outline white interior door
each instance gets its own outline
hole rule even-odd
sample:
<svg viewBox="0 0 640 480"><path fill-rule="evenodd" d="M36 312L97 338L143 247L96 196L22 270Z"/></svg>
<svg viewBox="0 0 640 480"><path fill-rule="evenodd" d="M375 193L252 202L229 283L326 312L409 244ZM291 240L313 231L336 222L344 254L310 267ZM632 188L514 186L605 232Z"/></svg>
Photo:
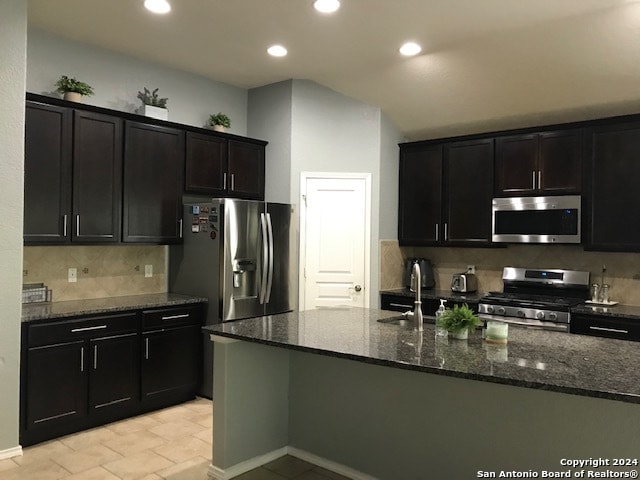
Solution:
<svg viewBox="0 0 640 480"><path fill-rule="evenodd" d="M370 174L317 174L303 173L301 189L301 255L302 279L300 286L301 309L306 310L315 308L343 306L356 307L367 307L369 303L370 223Z"/></svg>

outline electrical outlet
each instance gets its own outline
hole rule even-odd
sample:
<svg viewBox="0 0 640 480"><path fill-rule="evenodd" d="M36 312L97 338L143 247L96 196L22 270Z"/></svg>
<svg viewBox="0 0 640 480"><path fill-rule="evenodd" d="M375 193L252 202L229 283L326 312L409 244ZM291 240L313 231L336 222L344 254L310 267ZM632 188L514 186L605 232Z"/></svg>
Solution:
<svg viewBox="0 0 640 480"><path fill-rule="evenodd" d="M68 282L71 283L76 283L77 281L77 268L69 268L68 271Z"/></svg>
<svg viewBox="0 0 640 480"><path fill-rule="evenodd" d="M148 278L153 277L153 267L151 264L147 264L146 266L145 264L145 277Z"/></svg>
<svg viewBox="0 0 640 480"><path fill-rule="evenodd" d="M476 273L476 269L475 265L467 265L467 271L466 273L474 274Z"/></svg>

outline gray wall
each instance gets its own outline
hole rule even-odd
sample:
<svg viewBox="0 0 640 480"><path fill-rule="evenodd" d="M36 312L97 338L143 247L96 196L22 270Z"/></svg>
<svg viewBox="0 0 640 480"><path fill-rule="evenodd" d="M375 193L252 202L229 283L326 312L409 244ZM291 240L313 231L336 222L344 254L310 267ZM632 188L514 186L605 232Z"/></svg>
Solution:
<svg viewBox="0 0 640 480"><path fill-rule="evenodd" d="M95 95L83 98L85 103L127 112L133 112L142 105L135 95L145 87L150 89L159 88L159 96L168 98L169 120L193 126L204 126L210 114L222 111L232 118L230 132L240 135L247 135L247 90L212 81L200 76L161 66L146 61L66 39L31 27L28 31L27 91L41 94L56 95L54 84L61 75L71 76L90 84L94 89Z"/></svg>
<svg viewBox="0 0 640 480"><path fill-rule="evenodd" d="M0 458L9 455L12 449L18 447L20 336L22 257L24 126L24 98L26 67L27 29L27 13L26 2L22 0L3 0L0 4L0 87L0 99L0 142L2 154L0 164L1 185L0 192L0 216L2 223L0 230L0 306L0 410Z"/></svg>
<svg viewBox="0 0 640 480"><path fill-rule="evenodd" d="M286 203L291 203L292 200L290 196L292 180L291 163L292 109L292 81L290 80L249 90L248 101L248 135L256 138L267 139L269 143L266 148L266 177L265 196L267 201Z"/></svg>

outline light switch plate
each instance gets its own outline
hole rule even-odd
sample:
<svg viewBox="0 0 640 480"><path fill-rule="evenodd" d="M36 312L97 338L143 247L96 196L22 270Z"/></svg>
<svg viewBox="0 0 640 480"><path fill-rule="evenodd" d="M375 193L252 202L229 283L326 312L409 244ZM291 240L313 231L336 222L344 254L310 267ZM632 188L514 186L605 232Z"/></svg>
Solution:
<svg viewBox="0 0 640 480"><path fill-rule="evenodd" d="M76 283L77 281L77 268L69 268L68 271L68 282L71 283Z"/></svg>
<svg viewBox="0 0 640 480"><path fill-rule="evenodd" d="M153 275L153 267L151 264L147 264L146 266L145 264L145 277L147 278L151 278Z"/></svg>

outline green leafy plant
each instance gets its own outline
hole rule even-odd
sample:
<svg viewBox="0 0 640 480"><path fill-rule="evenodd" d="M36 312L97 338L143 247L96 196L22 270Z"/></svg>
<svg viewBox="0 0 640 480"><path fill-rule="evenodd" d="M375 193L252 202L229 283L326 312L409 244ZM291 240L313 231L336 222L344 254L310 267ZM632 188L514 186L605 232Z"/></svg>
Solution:
<svg viewBox="0 0 640 480"><path fill-rule="evenodd" d="M481 323L480 319L472 311L466 303L462 305L456 305L452 308L445 309L445 313L437 319L438 326L445 328L448 332L457 333L467 329L473 329Z"/></svg>
<svg viewBox="0 0 640 480"><path fill-rule="evenodd" d="M168 98L159 98L158 93L158 88L151 91L145 87L142 91L138 91L137 98L142 101L143 105L148 105L157 107L162 108L166 108Z"/></svg>
<svg viewBox="0 0 640 480"><path fill-rule="evenodd" d="M55 84L58 92L63 94L67 92L74 92L84 96L88 96L94 94L93 88L86 83L78 80L74 78L70 78L66 75L62 75Z"/></svg>
<svg viewBox="0 0 640 480"><path fill-rule="evenodd" d="M209 125L212 126L219 125L228 128L232 125L229 117L225 114L221 112L210 115L208 122Z"/></svg>

